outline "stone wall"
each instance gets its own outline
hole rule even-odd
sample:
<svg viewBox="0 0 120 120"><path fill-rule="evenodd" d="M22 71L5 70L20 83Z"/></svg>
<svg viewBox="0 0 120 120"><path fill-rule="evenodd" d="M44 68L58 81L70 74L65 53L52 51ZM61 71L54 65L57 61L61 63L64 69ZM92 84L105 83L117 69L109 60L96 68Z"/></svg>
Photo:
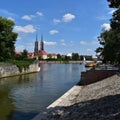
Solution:
<svg viewBox="0 0 120 120"><path fill-rule="evenodd" d="M39 64L31 64L28 69L25 70L23 67L22 72L20 72L18 67L15 65L8 64L6 65L0 65L0 78L12 76L17 75L29 73L36 72L38 72L40 69L38 65Z"/></svg>
<svg viewBox="0 0 120 120"><path fill-rule="evenodd" d="M85 72L82 72L81 75L81 79L79 83L78 84L82 85L86 85L99 81L111 76L117 73L119 71L117 70L89 70Z"/></svg>

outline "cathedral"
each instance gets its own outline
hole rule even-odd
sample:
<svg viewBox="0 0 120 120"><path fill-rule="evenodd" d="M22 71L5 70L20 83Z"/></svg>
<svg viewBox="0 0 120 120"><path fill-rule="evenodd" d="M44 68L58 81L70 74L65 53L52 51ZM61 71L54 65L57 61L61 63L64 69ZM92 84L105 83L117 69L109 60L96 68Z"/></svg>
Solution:
<svg viewBox="0 0 120 120"><path fill-rule="evenodd" d="M39 59L37 58L43 59L47 59L52 58L53 59L57 59L57 55L54 53L47 53L44 49L44 45L43 36L41 36L41 40L39 45L38 39L36 34L36 38L34 48L34 52L28 52L28 58L32 58L30 59L34 58ZM21 52L16 52L17 55L21 55L23 53ZM40 47L39 48L39 46L40 46Z"/></svg>
<svg viewBox="0 0 120 120"><path fill-rule="evenodd" d="M39 51L39 43L37 38L37 34L36 37L36 38L34 50L34 55L36 58L40 57L38 58L47 59L48 58L47 55L46 50L45 52L44 47L43 36L41 36L40 49Z"/></svg>

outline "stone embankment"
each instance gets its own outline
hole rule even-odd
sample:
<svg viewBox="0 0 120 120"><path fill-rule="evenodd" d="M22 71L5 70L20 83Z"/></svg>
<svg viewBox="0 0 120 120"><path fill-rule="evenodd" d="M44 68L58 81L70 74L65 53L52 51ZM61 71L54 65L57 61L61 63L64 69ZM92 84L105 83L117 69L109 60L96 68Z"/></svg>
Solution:
<svg viewBox="0 0 120 120"><path fill-rule="evenodd" d="M22 72L20 72L18 67L16 65L8 64L6 65L0 65L0 78L12 76L23 74L35 72L38 72L40 70L40 66L39 68L38 64L31 64L28 69L24 69L23 67Z"/></svg>
<svg viewBox="0 0 120 120"><path fill-rule="evenodd" d="M83 86L80 86L76 85L56 101L48 107L46 111L41 113L34 118L33 120L120 120L120 78L119 74L116 74L112 76L96 83Z"/></svg>

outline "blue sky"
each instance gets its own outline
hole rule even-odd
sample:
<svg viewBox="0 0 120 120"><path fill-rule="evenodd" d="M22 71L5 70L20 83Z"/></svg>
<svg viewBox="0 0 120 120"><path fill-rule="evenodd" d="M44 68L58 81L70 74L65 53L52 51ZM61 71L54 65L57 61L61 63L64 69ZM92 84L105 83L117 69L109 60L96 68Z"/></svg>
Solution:
<svg viewBox="0 0 120 120"><path fill-rule="evenodd" d="M108 4L107 0L1 0L0 3L0 16L5 17L14 21L15 22L14 31L18 33L18 36L17 41L15 45L16 47L16 51L23 51L23 49L27 49L30 53L34 51L34 43L36 39L36 33L38 37L38 38L39 43L41 39L41 35L43 35L43 39L45 44L45 49L47 53L58 53L63 54L74 53L78 53L81 55L95 55L95 50L99 45L97 40L97 36L99 36L102 30L108 30L110 29L109 20L111 18L113 10L108 7L109 2Z"/></svg>

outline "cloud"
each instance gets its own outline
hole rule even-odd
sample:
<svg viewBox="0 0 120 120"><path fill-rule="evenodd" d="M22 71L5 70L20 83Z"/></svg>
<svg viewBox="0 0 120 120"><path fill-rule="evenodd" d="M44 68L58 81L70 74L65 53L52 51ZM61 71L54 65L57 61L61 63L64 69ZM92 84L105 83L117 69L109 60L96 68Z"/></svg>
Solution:
<svg viewBox="0 0 120 120"><path fill-rule="evenodd" d="M71 14L72 13L68 13L64 15L62 19L63 22L69 22L73 20L74 18L75 20L75 15Z"/></svg>
<svg viewBox="0 0 120 120"><path fill-rule="evenodd" d="M108 13L108 14L112 14L117 10L114 9L109 12Z"/></svg>
<svg viewBox="0 0 120 120"><path fill-rule="evenodd" d="M90 49L87 49L88 52L92 52L94 50Z"/></svg>
<svg viewBox="0 0 120 120"><path fill-rule="evenodd" d="M63 39L59 40L62 42L65 42L65 40Z"/></svg>
<svg viewBox="0 0 120 120"><path fill-rule="evenodd" d="M24 15L22 18L22 19L27 20L32 20L32 16L28 15Z"/></svg>
<svg viewBox="0 0 120 120"><path fill-rule="evenodd" d="M15 21L14 18L10 17L6 18L13 21Z"/></svg>
<svg viewBox="0 0 120 120"><path fill-rule="evenodd" d="M26 20L30 20L29 21L38 16L43 16L43 13L41 12L36 12L36 15L25 15L21 18L23 19Z"/></svg>
<svg viewBox="0 0 120 120"><path fill-rule="evenodd" d="M27 25L25 26L15 26L14 31L24 33L34 33L36 30L33 25Z"/></svg>
<svg viewBox="0 0 120 120"><path fill-rule="evenodd" d="M55 42L50 42L44 41L44 44L47 45L54 46L58 44Z"/></svg>
<svg viewBox="0 0 120 120"><path fill-rule="evenodd" d="M63 43L60 45L65 46L66 46L66 43Z"/></svg>
<svg viewBox="0 0 120 120"><path fill-rule="evenodd" d="M106 23L102 24L104 25L101 25L103 31L109 31L111 29L110 24Z"/></svg>
<svg viewBox="0 0 120 120"><path fill-rule="evenodd" d="M53 22L56 24L61 22L61 20L57 19L53 19Z"/></svg>
<svg viewBox="0 0 120 120"><path fill-rule="evenodd" d="M27 43L23 45L16 45L16 46L15 50L18 51L22 52L25 48L27 51L31 51L35 48L34 47L33 43Z"/></svg>
<svg viewBox="0 0 120 120"><path fill-rule="evenodd" d="M57 24L61 22L69 22L73 20L74 18L75 20L75 15L71 14L72 13L68 13L64 15L63 16L61 19L58 19L54 18L53 21L54 24Z"/></svg>
<svg viewBox="0 0 120 120"><path fill-rule="evenodd" d="M57 30L51 30L49 33L52 35L59 33L59 31Z"/></svg>
<svg viewBox="0 0 120 120"><path fill-rule="evenodd" d="M109 19L105 16L98 16L97 19L102 20L104 20Z"/></svg>
<svg viewBox="0 0 120 120"><path fill-rule="evenodd" d="M80 41L80 44L83 45L95 45L99 44L97 40L88 42L84 41Z"/></svg>
<svg viewBox="0 0 120 120"><path fill-rule="evenodd" d="M21 51L22 51L26 48L25 47L24 45L18 45L20 46L16 46L15 51L18 51L16 52Z"/></svg>
<svg viewBox="0 0 120 120"><path fill-rule="evenodd" d="M74 42L72 41L70 41L70 46L74 46Z"/></svg>
<svg viewBox="0 0 120 120"><path fill-rule="evenodd" d="M8 16L17 16L17 15L4 9L0 9L0 13L2 13Z"/></svg>
<svg viewBox="0 0 120 120"><path fill-rule="evenodd" d="M82 45L86 45L88 43L84 41L80 41L81 46Z"/></svg>
<svg viewBox="0 0 120 120"><path fill-rule="evenodd" d="M43 16L43 13L41 12L37 12L35 13L39 16Z"/></svg>

